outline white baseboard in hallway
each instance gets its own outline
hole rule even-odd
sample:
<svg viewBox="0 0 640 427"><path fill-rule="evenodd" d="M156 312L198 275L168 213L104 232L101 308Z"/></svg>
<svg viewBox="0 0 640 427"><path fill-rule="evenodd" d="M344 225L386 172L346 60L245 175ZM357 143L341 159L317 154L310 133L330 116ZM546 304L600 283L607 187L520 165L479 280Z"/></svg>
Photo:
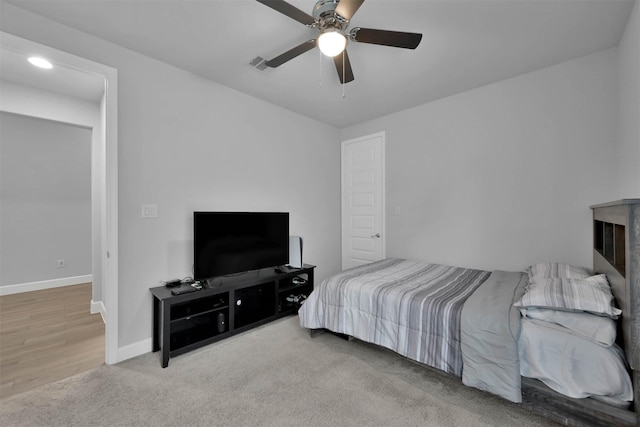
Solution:
<svg viewBox="0 0 640 427"><path fill-rule="evenodd" d="M94 301L92 298L90 306L90 313L93 314L100 313L101 317L102 317L103 323L107 324L106 323L105 319L106 311L104 304L102 301Z"/></svg>
<svg viewBox="0 0 640 427"><path fill-rule="evenodd" d="M75 285L94 281L92 275L84 275L82 276L77 276L41 281L18 284L2 286L0 288L0 296L32 291Z"/></svg>

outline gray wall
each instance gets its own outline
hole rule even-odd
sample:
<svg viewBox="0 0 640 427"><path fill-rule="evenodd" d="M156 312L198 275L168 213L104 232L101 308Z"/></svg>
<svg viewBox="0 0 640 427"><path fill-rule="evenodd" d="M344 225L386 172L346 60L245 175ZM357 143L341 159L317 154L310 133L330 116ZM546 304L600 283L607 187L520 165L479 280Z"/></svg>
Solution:
<svg viewBox="0 0 640 427"><path fill-rule="evenodd" d="M619 112L620 117L619 132L619 142L620 146L618 175L619 175L618 198L640 198L640 1L636 1L619 45L618 80L620 101Z"/></svg>
<svg viewBox="0 0 640 427"><path fill-rule="evenodd" d="M30 117L0 112L0 227L1 231L0 285L5 286L91 274L91 130L67 124ZM59 268L57 262L60 258L65 260L66 268Z"/></svg>
<svg viewBox="0 0 640 427"><path fill-rule="evenodd" d="M340 270L340 149L338 129L272 105L169 65L21 10L1 2L0 24L3 31L113 67L118 70L118 262L119 348L150 341L152 329L151 296L148 289L170 278L190 276L193 261L192 246L192 211L197 210L221 210L290 211L291 233L305 237L304 261L318 265L317 281ZM141 219L141 204L158 204L158 219Z"/></svg>
<svg viewBox="0 0 640 427"><path fill-rule="evenodd" d="M386 130L387 255L486 269L518 270L537 262L556 261L591 266L591 205L617 198L618 150L616 144L618 119L617 66L617 50L613 48L591 55L466 92L345 129L340 133L343 140L382 130ZM394 215L396 207L400 207L400 215Z"/></svg>

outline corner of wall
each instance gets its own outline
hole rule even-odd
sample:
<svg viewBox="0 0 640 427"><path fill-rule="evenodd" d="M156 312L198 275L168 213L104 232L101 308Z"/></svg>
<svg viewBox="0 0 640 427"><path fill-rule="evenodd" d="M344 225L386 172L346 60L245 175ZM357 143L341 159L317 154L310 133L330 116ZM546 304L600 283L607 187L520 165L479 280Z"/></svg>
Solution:
<svg viewBox="0 0 640 427"><path fill-rule="evenodd" d="M104 324L105 323L106 325L105 316L106 310L103 301L96 301L92 299L90 305L90 313L93 314L100 313L101 316Z"/></svg>
<svg viewBox="0 0 640 427"><path fill-rule="evenodd" d="M148 338L119 348L118 347L117 362L121 362L150 352L152 351L152 339Z"/></svg>
<svg viewBox="0 0 640 427"><path fill-rule="evenodd" d="M618 184L619 198L631 198L640 196L640 122L638 118L640 114L640 2L636 1L630 15L624 32L621 38L618 48L618 85L619 107L618 150Z"/></svg>

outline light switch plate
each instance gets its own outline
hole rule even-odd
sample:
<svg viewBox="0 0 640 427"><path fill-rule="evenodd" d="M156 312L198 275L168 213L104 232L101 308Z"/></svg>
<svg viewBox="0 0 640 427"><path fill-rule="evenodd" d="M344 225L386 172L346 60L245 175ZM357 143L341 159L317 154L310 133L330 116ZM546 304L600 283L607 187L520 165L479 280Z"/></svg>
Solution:
<svg viewBox="0 0 640 427"><path fill-rule="evenodd" d="M142 204L141 214L142 218L157 218L157 205L155 204Z"/></svg>

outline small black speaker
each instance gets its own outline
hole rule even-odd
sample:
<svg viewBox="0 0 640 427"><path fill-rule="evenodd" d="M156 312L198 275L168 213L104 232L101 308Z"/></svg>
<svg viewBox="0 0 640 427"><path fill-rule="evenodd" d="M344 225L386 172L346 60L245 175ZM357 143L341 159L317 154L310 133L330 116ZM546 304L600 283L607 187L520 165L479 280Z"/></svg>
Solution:
<svg viewBox="0 0 640 427"><path fill-rule="evenodd" d="M224 313L220 312L217 316L217 329L219 333L221 333L225 332L226 328L226 318Z"/></svg>

